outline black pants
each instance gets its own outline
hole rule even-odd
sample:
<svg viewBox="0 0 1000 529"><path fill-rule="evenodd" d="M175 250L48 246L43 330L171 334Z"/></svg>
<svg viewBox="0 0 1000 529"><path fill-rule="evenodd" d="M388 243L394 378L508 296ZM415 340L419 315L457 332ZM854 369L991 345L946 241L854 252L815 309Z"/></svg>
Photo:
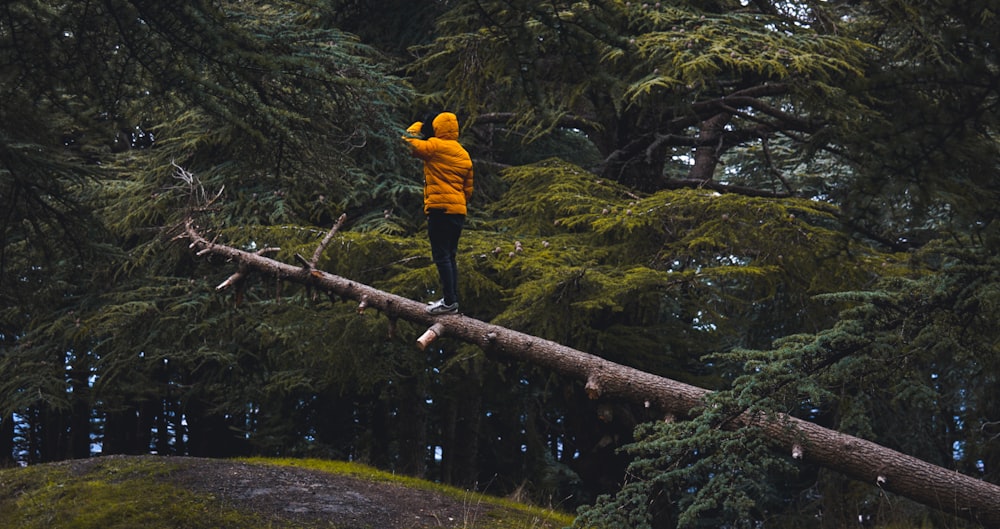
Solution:
<svg viewBox="0 0 1000 529"><path fill-rule="evenodd" d="M458 301L458 286L457 252L458 243L464 224L465 216L458 214L448 214L438 210L430 210L427 218L428 232L433 260L437 267L442 287L445 303L449 305Z"/></svg>

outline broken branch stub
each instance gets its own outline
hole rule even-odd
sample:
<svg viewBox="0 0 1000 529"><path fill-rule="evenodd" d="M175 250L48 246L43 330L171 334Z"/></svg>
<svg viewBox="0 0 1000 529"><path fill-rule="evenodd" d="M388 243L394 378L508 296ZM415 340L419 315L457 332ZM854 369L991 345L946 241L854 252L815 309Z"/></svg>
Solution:
<svg viewBox="0 0 1000 529"><path fill-rule="evenodd" d="M243 272L238 270L217 286L216 286L215 290L223 290L237 283L242 280L244 276Z"/></svg>
<svg viewBox="0 0 1000 529"><path fill-rule="evenodd" d="M438 337L444 333L444 326L439 322L432 324L417 340L417 343L420 350L424 350Z"/></svg>

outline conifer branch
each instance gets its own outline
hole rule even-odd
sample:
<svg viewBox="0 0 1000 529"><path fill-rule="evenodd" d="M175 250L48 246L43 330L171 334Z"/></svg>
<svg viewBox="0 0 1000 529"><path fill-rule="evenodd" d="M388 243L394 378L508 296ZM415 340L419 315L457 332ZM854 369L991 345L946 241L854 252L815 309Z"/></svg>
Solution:
<svg viewBox="0 0 1000 529"><path fill-rule="evenodd" d="M732 193L750 197L773 198L788 198L792 196L792 193L785 191L774 191L766 190L745 186L721 183L713 180L708 181L700 179L684 178L686 179L674 179L666 180L663 187L666 189L681 189L685 188L698 189L709 189L723 193Z"/></svg>
<svg viewBox="0 0 1000 529"><path fill-rule="evenodd" d="M788 181L778 168L774 164L771 154L770 143L767 136L762 138L762 148L768 170L772 174L780 181L789 194L794 193L794 190Z"/></svg>
<svg viewBox="0 0 1000 529"><path fill-rule="evenodd" d="M579 116L563 114L557 117L553 125L557 127L576 129L587 132L592 132L598 129L600 126L593 121ZM515 113L511 112L491 112L477 115L473 124L506 124L515 123L519 120L519 116Z"/></svg>

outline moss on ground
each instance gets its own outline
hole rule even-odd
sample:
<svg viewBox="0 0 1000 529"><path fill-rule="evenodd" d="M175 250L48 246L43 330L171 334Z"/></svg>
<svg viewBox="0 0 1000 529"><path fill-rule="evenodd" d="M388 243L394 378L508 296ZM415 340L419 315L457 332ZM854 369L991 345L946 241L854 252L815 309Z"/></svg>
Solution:
<svg viewBox="0 0 1000 529"><path fill-rule="evenodd" d="M264 512L252 512L212 493L196 492L185 486L193 470L208 465L187 458L113 456L0 470L0 517L3 529L332 529L339 527L328 517L312 520L291 520ZM380 471L360 464L310 459L274 459L254 458L229 464L281 468L294 467L376 483L385 483L405 487L399 491L429 491L449 499L460 508L452 510L452 519L436 521L437 525L461 529L557 529L571 525L573 518L567 514Z"/></svg>
<svg viewBox="0 0 1000 529"><path fill-rule="evenodd" d="M450 497L465 504L478 506L476 511L485 512L462 521L460 527L471 529L556 529L570 526L574 519L572 515L554 510L520 503L507 499L470 492L459 488L391 473L356 463L330 460L283 458L252 458L245 461L256 463L298 467L341 475L347 475L370 481L394 483L413 489L432 491Z"/></svg>
<svg viewBox="0 0 1000 529"><path fill-rule="evenodd" d="M0 471L0 517L6 529L172 529L182 527L188 529L273 529L272 525L258 516L225 508L212 497L196 494L172 484L166 479L176 466L165 459L161 461L135 458L109 458L87 466L87 471L81 474L68 464L41 465Z"/></svg>

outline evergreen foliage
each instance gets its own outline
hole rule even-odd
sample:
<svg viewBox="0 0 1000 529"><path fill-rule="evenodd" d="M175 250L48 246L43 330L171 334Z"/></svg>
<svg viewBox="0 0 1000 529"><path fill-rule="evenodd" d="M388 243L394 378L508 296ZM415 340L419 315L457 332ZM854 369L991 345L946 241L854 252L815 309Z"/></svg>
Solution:
<svg viewBox="0 0 1000 529"><path fill-rule="evenodd" d="M876 112L859 127L855 136L845 138L845 147L856 153L858 181L840 192L857 229L886 244L903 248L918 247L938 236L980 232L996 223L996 168L997 147L996 136L999 67L995 41L1000 24L995 3L950 1L942 2L875 2L856 13L857 22L847 28L863 40L875 45L861 89L867 101Z"/></svg>
<svg viewBox="0 0 1000 529"><path fill-rule="evenodd" d="M812 324L822 326L824 310L808 299L813 294L838 291L848 285L863 285L897 258L860 247L839 234L834 209L822 202L797 199L773 200L695 190L663 191L644 197L583 170L554 160L507 171L510 188L505 198L495 204L496 225L507 243L481 249L519 269L513 293L516 302L498 320L516 327L550 320L539 315L577 309L554 321L564 323L561 333L532 327L528 331L559 341L582 337L579 327L635 326L646 331L621 333L619 337L644 335L656 328L672 341L683 335L691 337L681 350L710 352L722 347L762 345L787 332L786 321L766 319L770 303L783 304L783 311L799 311L817 318ZM744 343L717 343L713 336L743 337ZM597 344L568 342L590 352ZM809 318L796 323L809 326Z"/></svg>
<svg viewBox="0 0 1000 529"><path fill-rule="evenodd" d="M993 369L997 338L989 307L995 305L995 257L975 249L930 245L921 251L913 273L883 280L873 290L830 294L819 298L849 305L835 326L818 333L790 335L776 342L774 350L737 349L710 358L740 373L730 389L713 394L704 413L687 422L646 424L637 431L637 442L626 449L636 456L627 471L634 481L577 520L580 527L649 526L650 521L676 515L665 504L678 502L677 518L667 524L688 527L706 523L749 526L763 522L780 527L796 527L812 522L820 512L825 527L851 524L850 504L863 505L860 516L876 521L903 520L916 526L927 522L928 514L903 500L886 498L877 488L848 482L831 475L808 476L808 468L797 468L762 445L751 429L730 430L725 423L740 413L767 414L777 410L834 427L934 463L993 481L995 469L986 462L997 458L983 437L995 435L996 423L980 414L990 405L978 399L993 399L993 391L971 392L967 384ZM778 515L781 488L815 479L815 492L802 498L798 515ZM955 524L956 520L933 514L934 524Z"/></svg>
<svg viewBox="0 0 1000 529"><path fill-rule="evenodd" d="M877 522L952 527L958 522L773 452L754 428L729 429L734 414L786 412L997 483L997 303L997 12L991 2L569 2L151 1L62 2L15 0L0 7L0 461L35 462L104 453L317 456L366 461L388 470L584 509L579 527L802 526L845 526L867 515ZM459 253L462 308L468 315L531 333L634 367L718 391L699 416L670 423L628 402L590 401L581 385L529 365L498 363L477 348L444 340L422 353L409 344L421 330L272 279L249 275L223 293L214 289L236 269L195 255L173 238L190 212L210 238L289 262L312 253L341 212L350 219L319 259L318 268L413 299L434 299L437 277L423 230L420 170L399 139L405 125L430 107L455 109L476 164L477 188Z"/></svg>
<svg viewBox="0 0 1000 529"><path fill-rule="evenodd" d="M435 100L465 109L474 116L508 112L514 115L510 125L515 131L526 130L529 141L565 124L567 116L574 118L571 126L585 130L601 154L601 176L649 191L672 185L671 165L681 165L687 178L705 182L720 178L720 156L784 139L801 154L822 151L852 135L871 111L849 88L861 79L869 44L826 27L827 7L818 3L796 10L763 3L715 2L596 2L460 2L442 18L439 37L432 43L414 48L418 56L411 67L421 88ZM770 172L787 173L795 165L773 165Z"/></svg>
<svg viewBox="0 0 1000 529"><path fill-rule="evenodd" d="M238 427L230 417L216 425L195 415L223 418L229 410L246 410L246 400L219 408L242 371L232 369L260 346L243 348L237 340L206 341L206 332L245 332L251 341L256 335L254 322L233 320L195 278L195 263L182 248L166 246L168 231L184 214L192 197L225 192L213 217L231 226L331 220L344 209L372 200L371 189L393 188L404 203L409 192L395 170L404 151L392 140L399 126L391 115L407 93L405 85L387 75L380 55L339 31L314 26L319 5L304 13L301 4L233 5L114 2L98 7L89 4L37 9L20 2L6 8L3 30L5 57L16 66L3 86L12 93L4 134L25 135L6 143L5 200L11 207L5 221L5 254L17 257L3 271L11 302L5 302L4 338L17 352L2 357L11 375L5 378L4 418L35 404L53 412L70 413L69 390L83 398L82 407L97 403L105 425L104 452L141 450L142 441L113 438L137 429L129 415L159 421L159 437L145 441L163 449L188 451L176 426L186 417L193 432L204 425L204 436L228 436L227 427ZM57 274L75 269L55 266L62 258L53 251L33 258L31 252L51 246L61 254L63 240L67 247L96 248L81 256L73 278L26 282L52 266ZM53 290L56 301L38 303L57 317L42 318L29 304L38 299L13 287ZM27 96L37 99L54 121L34 123ZM28 459L61 457L54 447L30 449ZM73 453L87 455L90 442L84 428ZM68 378L57 374L68 361L75 367ZM32 148L27 142L36 137L54 144ZM52 202L57 217L32 203ZM18 238L38 241L19 253ZM25 369L37 363L51 367L46 378L39 369ZM182 403L162 398L173 393L183 394ZM46 39L46 46L30 47L35 37ZM17 324L17 316L46 325ZM102 216L88 218L79 203ZM102 249L104 264L91 256ZM79 102L60 93L79 93Z"/></svg>

